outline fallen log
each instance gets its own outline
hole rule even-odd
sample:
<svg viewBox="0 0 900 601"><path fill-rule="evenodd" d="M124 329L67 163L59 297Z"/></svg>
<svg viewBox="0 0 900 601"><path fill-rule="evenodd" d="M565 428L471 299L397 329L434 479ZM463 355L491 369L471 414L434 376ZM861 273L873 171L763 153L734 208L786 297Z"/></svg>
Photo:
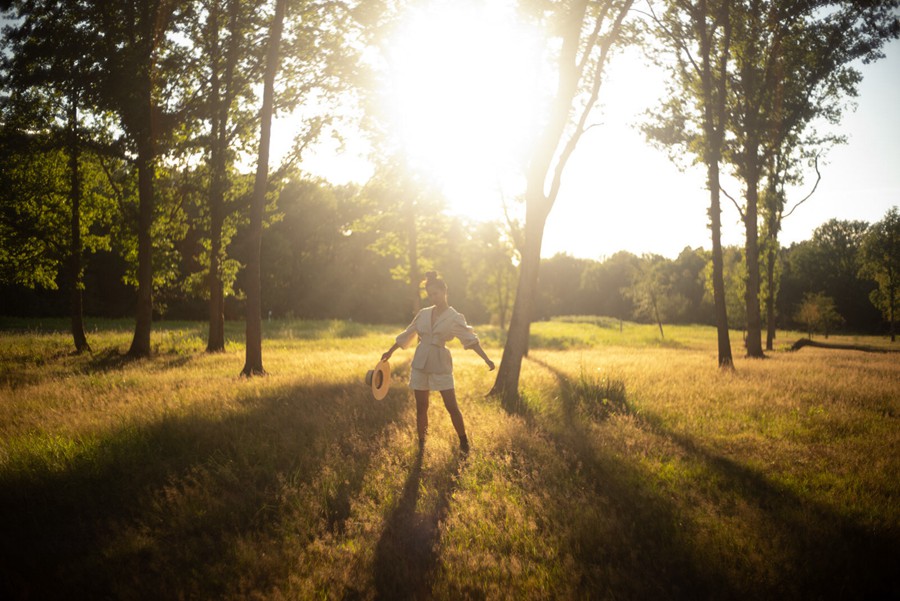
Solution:
<svg viewBox="0 0 900 601"><path fill-rule="evenodd" d="M842 350L850 350L877 353L893 353L900 352L900 349L894 349L864 345L842 344L827 343L815 341L807 338L798 340L791 346L790 351L796 351L807 346L818 348Z"/></svg>

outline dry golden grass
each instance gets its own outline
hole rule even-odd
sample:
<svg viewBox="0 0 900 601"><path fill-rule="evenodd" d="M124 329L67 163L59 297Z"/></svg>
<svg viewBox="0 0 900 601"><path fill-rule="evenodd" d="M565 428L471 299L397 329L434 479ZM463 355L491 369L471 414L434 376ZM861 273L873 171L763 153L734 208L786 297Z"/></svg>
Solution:
<svg viewBox="0 0 900 601"><path fill-rule="evenodd" d="M160 324L154 333L155 357L134 363L121 359L131 337L128 324L101 322L90 336L95 355L71 356L65 333L0 331L0 592L0 597L71 598L73 592L93 598L356 599L885 598L900 595L900 427L900 355L812 349L772 352L767 360L738 359L734 373L716 370L714 330L698 327L668 327L663 341L649 325L551 322L535 324L532 351L523 368L521 410L510 415L486 395L493 377L474 354L453 346L459 400L474 447L469 457L460 456L452 427L437 395L432 396L431 433L424 455L417 454L413 402L404 385L410 352L395 355L393 389L384 401L374 402L362 382L398 329L339 322L266 322L263 378L240 379L244 348L232 341L225 354L205 354L202 324ZM482 328L489 354L499 359L498 331ZM231 341L242 340L241 326L229 324Z"/></svg>

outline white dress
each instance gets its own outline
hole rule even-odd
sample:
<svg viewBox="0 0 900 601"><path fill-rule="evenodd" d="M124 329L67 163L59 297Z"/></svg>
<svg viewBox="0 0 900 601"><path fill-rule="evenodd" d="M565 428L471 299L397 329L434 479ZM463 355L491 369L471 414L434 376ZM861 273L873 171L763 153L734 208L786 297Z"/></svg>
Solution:
<svg viewBox="0 0 900 601"><path fill-rule="evenodd" d="M413 390L446 390L454 388L451 354L444 344L457 337L466 349L474 347L479 341L472 327L467 324L464 316L450 306L436 318L433 328L431 321L434 305L421 310L406 329L394 340L400 348L408 348L414 339L418 336L418 344L412 360L409 385Z"/></svg>

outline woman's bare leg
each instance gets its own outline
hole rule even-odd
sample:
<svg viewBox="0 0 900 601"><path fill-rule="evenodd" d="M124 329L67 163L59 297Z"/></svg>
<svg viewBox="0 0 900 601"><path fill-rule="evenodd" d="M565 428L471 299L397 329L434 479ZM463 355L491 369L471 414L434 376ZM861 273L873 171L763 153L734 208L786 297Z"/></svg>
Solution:
<svg viewBox="0 0 900 601"><path fill-rule="evenodd" d="M416 402L416 408L417 426L418 438L420 447L424 444L428 427L428 417L427 413L429 404L429 390L414 390L414 394Z"/></svg>
<svg viewBox="0 0 900 601"><path fill-rule="evenodd" d="M445 407L450 415L452 422L461 442L461 447L468 451L468 441L465 429L464 420L458 405L455 393L455 388L441 391Z"/></svg>

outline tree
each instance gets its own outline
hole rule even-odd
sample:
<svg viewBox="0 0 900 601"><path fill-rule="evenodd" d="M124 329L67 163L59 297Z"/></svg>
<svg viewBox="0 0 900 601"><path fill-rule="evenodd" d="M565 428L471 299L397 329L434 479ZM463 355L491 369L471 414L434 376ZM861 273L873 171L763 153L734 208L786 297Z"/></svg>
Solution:
<svg viewBox="0 0 900 601"><path fill-rule="evenodd" d="M89 351L90 347L84 332L82 295L85 285L84 270L89 254L110 248L110 224L116 208L104 174L94 155L81 156L78 167L79 204L72 205L72 156L60 149L46 148L41 140L33 140L24 146L20 137L11 149L10 138L0 134L0 258L0 282L17 285L29 289L68 290L70 323L76 352Z"/></svg>
<svg viewBox="0 0 900 601"><path fill-rule="evenodd" d="M207 352L224 352L224 302L236 275L236 261L227 257L225 250L235 230L233 219L241 195L234 184L234 164L239 150L250 142L254 116L249 108L254 96L251 86L261 58L253 41L259 28L255 15L259 8L259 2L199 0L187 25L190 38L198 51L190 76L195 80L201 101L196 104L191 116L198 122L190 145L201 151L205 161L206 193L199 208L206 236L200 255L205 266L203 281L208 299L209 321Z"/></svg>
<svg viewBox="0 0 900 601"><path fill-rule="evenodd" d="M531 320L534 313L544 227L559 191L567 163L588 125L588 120L597 101L603 79L602 75L612 50L623 40L625 18L634 0L606 0L601 2L573 1L538 4L542 19L545 9L553 18L552 26L561 38L559 44L551 43L547 47L559 48L554 67L558 78L553 100L527 168L526 179L524 236L518 284L502 359L491 394L500 397L502 405L512 411L518 402L518 387L522 361L527 351ZM575 112L575 123L570 128L570 119Z"/></svg>
<svg viewBox="0 0 900 601"><path fill-rule="evenodd" d="M268 183L269 159L272 121L274 109L274 85L280 62L280 49L286 11L287 0L276 0L275 9L266 43L266 50L263 85L263 97L259 115L260 132L256 173L250 207L249 242L249 253L247 265L248 278L245 322L245 364L240 375L249 377L266 373L262 363L261 284L261 265L260 261L262 233Z"/></svg>
<svg viewBox="0 0 900 601"><path fill-rule="evenodd" d="M628 289L627 294L633 301L635 305L634 310L635 317L642 318L649 318L657 323L661 338L664 338L663 321L667 321L680 313L684 312L687 301L684 297L674 292L674 288L670 268L673 264L660 255L644 255L633 272L631 285Z"/></svg>
<svg viewBox="0 0 900 601"><path fill-rule="evenodd" d="M822 331L827 339L834 326L841 324L844 320L837 310L833 299L820 292L804 294L804 300L797 309L796 319L805 325L810 340L814 331Z"/></svg>
<svg viewBox="0 0 900 601"><path fill-rule="evenodd" d="M348 28L355 27L355 16L343 2L319 1L291 2L276 0L266 39L266 51L264 60L263 93L259 114L259 137L256 173L251 197L246 274L246 359L242 374L248 376L265 373L262 363L261 342L261 242L267 194L295 165L305 150L319 135L330 120L328 116L311 109L304 114L294 115L302 127L295 137L294 147L270 182L269 159L273 117L277 111L292 112L300 105L316 100L322 106L330 105L342 86L335 84L352 76L355 44L345 38Z"/></svg>
<svg viewBox="0 0 900 601"><path fill-rule="evenodd" d="M468 296L480 299L492 316L492 321L498 323L501 329L505 329L512 304L517 271L515 263L517 257L513 243L504 233L501 225L494 222L478 223L472 240L471 251L467 253L467 268L472 275L468 290Z"/></svg>
<svg viewBox="0 0 900 601"><path fill-rule="evenodd" d="M674 261L671 267L672 272L670 279L673 293L684 300L684 310L671 317L683 323L712 323L713 307L707 300L704 271L709 260L709 253L700 248L685 247Z"/></svg>
<svg viewBox="0 0 900 601"><path fill-rule="evenodd" d="M731 21L729 0L668 0L663 16L654 17L658 38L674 61L669 67L672 75L668 99L654 120L642 127L649 139L670 149L673 157L686 153L693 155L706 167L712 249L711 248L712 282L717 332L718 364L720 368L733 369L733 361L729 336L721 238L721 221L720 172L725 142L728 81L727 69L731 54Z"/></svg>
<svg viewBox="0 0 900 601"><path fill-rule="evenodd" d="M591 300L592 306L592 314L614 317L619 320L621 330L623 320L628 318L633 314L634 304L631 298L625 293L631 281L632 274L637 268L639 258L630 252L621 250L601 263L595 263L587 268L582 277L582 285Z"/></svg>
<svg viewBox="0 0 900 601"><path fill-rule="evenodd" d="M369 210L365 216L352 225L352 230L358 232L377 232L377 236L372 242L371 249L379 255L393 258L395 266L392 272L393 279L405 283L408 314L410 320L421 308L421 282L426 271L437 268L440 241L446 239L449 229L448 221L442 212L446 204L443 195L434 185L419 174L411 172L400 160L395 158L378 166L375 173L361 192L361 201Z"/></svg>
<svg viewBox="0 0 900 601"><path fill-rule="evenodd" d="M139 206L137 231L138 236L137 302L135 330L128 354L132 357L142 357L151 354L150 337L153 309L152 227L154 210L154 183L159 152L157 144L161 133L159 127L159 113L162 107L157 102L159 91L159 57L174 10L171 6L148 0L140 0L120 6L105 4L100 16L100 31L106 34L101 54L110 68L103 95L110 107L120 115L122 125L136 150ZM119 44L124 44L124 50L118 49ZM122 85L130 80L132 85Z"/></svg>
<svg viewBox="0 0 900 601"><path fill-rule="evenodd" d="M592 304L589 293L583 286L585 271L591 266L591 261L571 256L565 253L560 253L542 261L539 282L539 289L535 310L535 317L544 319L560 315L584 315L591 312Z"/></svg>
<svg viewBox="0 0 900 601"><path fill-rule="evenodd" d="M767 176L777 181L782 174L777 171L791 166L792 153L811 141L799 138L811 121L821 118L832 124L838 123L842 114L843 98L855 96L860 73L849 64L859 59L868 62L884 56L880 49L887 40L896 38L900 30L895 12L898 2L862 3L855 1L824 0L800 3L786 0L747 0L732 5L732 61L730 93L728 97L729 127L733 135L726 158L744 184L744 206L738 208L745 226L747 345L748 357L763 357L761 341L759 241L759 206L761 181ZM769 222L769 235L776 233L776 222ZM770 197L776 213L779 196Z"/></svg>
<svg viewBox="0 0 900 601"><path fill-rule="evenodd" d="M20 158L43 165L52 173L55 160L65 158L67 167L66 192L60 198L68 213L68 239L64 251L57 233L47 230L31 232L39 246L51 239L59 245L41 260L64 265L66 285L69 289L71 330L76 352L91 350L84 331L83 314L83 257L85 250L85 238L96 220L108 220L108 215L97 202L98 194L85 191L84 180L93 178L86 170L98 167L95 159L90 166L85 164L87 147L101 148L98 133L85 125L84 112L93 123L102 123L102 116L84 110L96 83L86 37L77 30L79 11L50 2L5 2L2 7L10 18L4 33L3 77L5 157L15 163ZM35 205L26 201L19 208L12 208L21 221L6 223L11 230L21 229L25 224L37 225L28 210ZM37 190L22 188L39 183L35 179L26 184L30 169L20 162L20 177L14 187L26 198ZM105 243L94 235L88 245L94 248ZM62 182L58 182L51 194L61 193ZM31 262L26 262L17 268L26 270ZM42 283L56 285L56 277ZM54 181L54 177L47 177L47 183Z"/></svg>
<svg viewBox="0 0 900 601"><path fill-rule="evenodd" d="M807 291L821 291L834 300L838 312L846 318L848 327L867 328L879 321L879 315L869 301L869 295L874 286L858 280L860 248L869 226L865 221L847 221L832 219L815 229L810 242L808 253L795 257L794 266L795 274L802 277Z"/></svg>
<svg viewBox="0 0 900 601"><path fill-rule="evenodd" d="M139 205L137 219L137 300L134 336L128 353L132 358L150 355L150 336L153 313L153 229L155 202L154 191L157 167L161 154L160 143L178 120L172 117L178 103L184 101L184 90L178 90L171 73L180 69L184 57L177 47L183 42L172 33L184 7L184 1L130 0L123 2L87 2L83 4L70 4L74 9L73 27L89 38L91 69L98 76L98 84L90 105L101 112L109 111L117 115L137 172Z"/></svg>
<svg viewBox="0 0 900 601"><path fill-rule="evenodd" d="M900 294L897 289L900 284L900 213L895 205L887 212L882 220L872 225L863 238L860 250L860 276L876 281L879 287L871 292L870 298L872 302L880 311L889 324L889 330L892 342L896 342L896 329L897 313L900 308Z"/></svg>

